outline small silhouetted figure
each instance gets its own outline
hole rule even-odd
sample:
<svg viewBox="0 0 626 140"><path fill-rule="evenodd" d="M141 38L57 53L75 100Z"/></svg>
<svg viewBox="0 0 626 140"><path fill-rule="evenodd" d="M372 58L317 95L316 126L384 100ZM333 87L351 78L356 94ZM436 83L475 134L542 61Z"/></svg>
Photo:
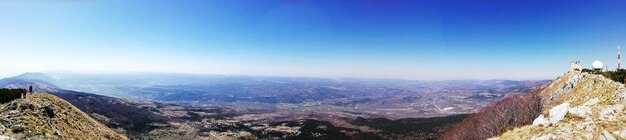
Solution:
<svg viewBox="0 0 626 140"><path fill-rule="evenodd" d="M29 87L29 93L33 94L31 93L33 93L33 89L32 85L30 86Z"/></svg>
<svg viewBox="0 0 626 140"><path fill-rule="evenodd" d="M26 98L27 89L26 91L26 89L22 89L22 94L23 96L21 97Z"/></svg>

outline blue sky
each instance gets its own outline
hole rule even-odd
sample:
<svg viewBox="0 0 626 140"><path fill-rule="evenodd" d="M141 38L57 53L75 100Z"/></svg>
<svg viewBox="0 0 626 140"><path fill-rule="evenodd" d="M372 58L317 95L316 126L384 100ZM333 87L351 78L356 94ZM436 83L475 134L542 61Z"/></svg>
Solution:
<svg viewBox="0 0 626 140"><path fill-rule="evenodd" d="M616 45L626 41L626 1L580 1L572 0L556 1L498 0L282 0L118 0L96 1L74 0L43 1L7 0L0 2L0 49L3 53L0 57L0 77L10 76L25 72L56 70L122 72L133 71L248 75L387 78L428 80L465 79L552 79L568 70L569 61L574 58L582 60L583 64L590 65L593 60L601 60L611 68L616 68Z"/></svg>

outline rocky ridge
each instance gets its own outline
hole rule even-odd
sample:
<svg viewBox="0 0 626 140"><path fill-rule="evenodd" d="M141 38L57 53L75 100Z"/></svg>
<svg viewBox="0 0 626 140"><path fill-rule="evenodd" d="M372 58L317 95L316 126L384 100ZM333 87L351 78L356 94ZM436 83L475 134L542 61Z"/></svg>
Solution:
<svg viewBox="0 0 626 140"><path fill-rule="evenodd" d="M33 94L29 94L26 99L17 99L8 103L0 104L0 139L94 139L92 140L102 139L125 140L126 137L117 133L100 123L96 121L66 101L53 95L42 93L37 93Z"/></svg>
<svg viewBox="0 0 626 140"><path fill-rule="evenodd" d="M491 139L529 139L538 140L561 139L596 139L607 140L626 139L626 87L622 84L611 80L599 75L584 73L568 73L558 78L547 88L542 93L543 113L534 120L532 125L528 125L523 127L510 130L499 136Z"/></svg>

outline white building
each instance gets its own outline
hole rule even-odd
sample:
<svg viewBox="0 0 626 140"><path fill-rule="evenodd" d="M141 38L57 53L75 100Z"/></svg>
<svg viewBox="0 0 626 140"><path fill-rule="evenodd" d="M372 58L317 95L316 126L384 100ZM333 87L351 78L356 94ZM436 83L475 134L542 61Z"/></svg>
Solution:
<svg viewBox="0 0 626 140"><path fill-rule="evenodd" d="M577 61L572 61L570 64L570 72L581 72L583 68L581 64L580 65L580 61L576 60Z"/></svg>
<svg viewBox="0 0 626 140"><path fill-rule="evenodd" d="M597 60L592 63L592 68L597 71L601 71L604 67L603 63L601 61L597 61Z"/></svg>

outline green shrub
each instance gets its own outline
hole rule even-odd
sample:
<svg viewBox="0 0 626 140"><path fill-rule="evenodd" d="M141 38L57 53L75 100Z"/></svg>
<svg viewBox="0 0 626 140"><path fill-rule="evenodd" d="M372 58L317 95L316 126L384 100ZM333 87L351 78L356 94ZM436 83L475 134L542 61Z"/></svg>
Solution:
<svg viewBox="0 0 626 140"><path fill-rule="evenodd" d="M17 99L21 98L22 90L23 89L0 89L0 103L6 103L11 101Z"/></svg>
<svg viewBox="0 0 626 140"><path fill-rule="evenodd" d="M624 69L620 69L613 71L598 71L587 69L583 69L582 72L585 72L593 74L598 74L602 75L607 78L620 83L624 83L624 82L626 79L626 70Z"/></svg>

